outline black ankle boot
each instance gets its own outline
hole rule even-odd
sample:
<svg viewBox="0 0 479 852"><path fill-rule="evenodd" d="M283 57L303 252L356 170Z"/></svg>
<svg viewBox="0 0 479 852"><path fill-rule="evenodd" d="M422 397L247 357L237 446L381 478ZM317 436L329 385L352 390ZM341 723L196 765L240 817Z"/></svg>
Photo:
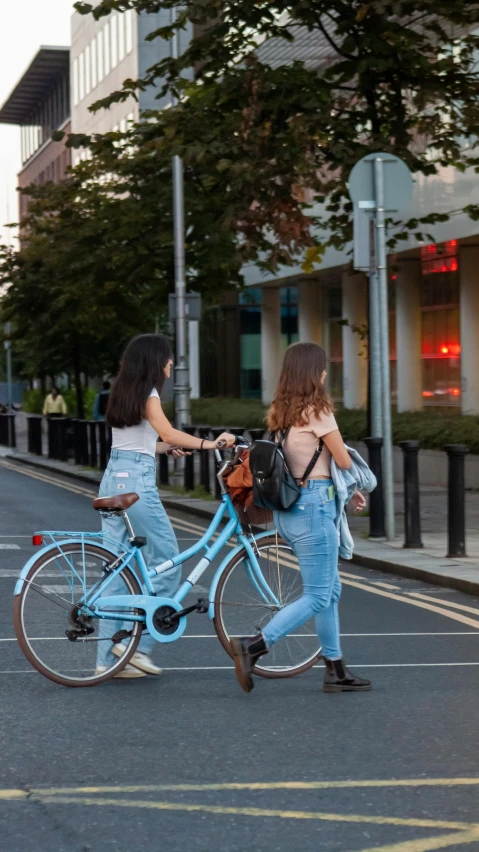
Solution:
<svg viewBox="0 0 479 852"><path fill-rule="evenodd" d="M342 659L335 661L331 661L324 658L326 669L324 678L323 689L324 692L333 693L348 691L368 691L372 689L371 681L356 676L345 667Z"/></svg>
<svg viewBox="0 0 479 852"><path fill-rule="evenodd" d="M231 645L235 666L236 676L240 685L245 692L250 692L254 686L251 672L260 656L269 653L261 633L253 637L248 637L236 638L231 640Z"/></svg>

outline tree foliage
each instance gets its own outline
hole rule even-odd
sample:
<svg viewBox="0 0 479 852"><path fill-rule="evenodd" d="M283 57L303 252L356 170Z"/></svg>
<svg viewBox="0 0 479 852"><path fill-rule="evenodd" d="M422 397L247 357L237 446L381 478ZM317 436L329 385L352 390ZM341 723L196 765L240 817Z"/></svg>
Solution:
<svg viewBox="0 0 479 852"><path fill-rule="evenodd" d="M90 156L73 169L63 183L28 187L29 211L21 226L21 250L0 247L0 285L6 289L1 305L3 321L13 321L14 346L25 376L71 374L79 397L78 408L81 413L81 373L96 375L116 370L120 353L127 339L140 331L153 331L167 322L167 296L174 286L171 144L167 143L168 127L163 128L163 141L157 133L151 138L151 124L146 122L123 133L95 137L71 136L68 144L90 146ZM187 241L186 256L189 286L200 290L207 302L228 286L240 284L239 272L242 261L231 232L219 225L225 211L216 204L208 187L188 178L185 192Z"/></svg>
<svg viewBox="0 0 479 852"><path fill-rule="evenodd" d="M312 224L328 230L328 241L339 248L351 237L351 207L347 193L347 178L354 163L367 152L384 150L402 157L413 171L432 176L442 166L476 168L479 163L475 146L479 114L479 82L477 72L479 5L471 0L297 0L258 0L188 0L180 5L175 21L152 32L150 38L169 39L176 29L193 28L195 36L179 59L166 58L151 67L143 80L125 82L124 89L97 103L98 109L134 95L147 85L157 84L160 96L169 89L181 97L192 98L194 92L203 89L203 104L214 105L221 120L204 129L210 145L222 149L231 143L231 157L218 159L213 170L222 171L230 187L242 175L247 220L257 220L262 211L274 230L274 219L291 214L301 246L312 244ZM76 3L78 11L100 18L116 10L148 13L174 9L176 0L102 0L98 4ZM286 48L305 32L316 34L321 49L306 62L281 61L281 44ZM189 136L181 122L188 109L184 102L175 113L180 133L177 139L183 155L205 156L201 138ZM423 236L423 227L439 220L434 214L406 224L397 238L405 238L411 229ZM324 215L317 217L299 201L308 190L324 205ZM254 125L254 141L263 143L255 148L244 130L250 120ZM185 69L196 70L196 82L193 86L186 80ZM268 54L266 46L275 39L280 49ZM296 246L286 241L285 260ZM260 253L264 250L256 230L253 235ZM477 218L476 205L466 212Z"/></svg>

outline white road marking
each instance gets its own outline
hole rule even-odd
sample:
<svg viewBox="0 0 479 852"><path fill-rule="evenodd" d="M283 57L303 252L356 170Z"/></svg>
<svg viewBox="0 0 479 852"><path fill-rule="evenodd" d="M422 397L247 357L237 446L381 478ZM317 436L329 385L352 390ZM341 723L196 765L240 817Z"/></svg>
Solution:
<svg viewBox="0 0 479 852"><path fill-rule="evenodd" d="M422 632L400 633L341 633L341 638L372 638L377 637L381 638L388 637L399 637L442 636L446 637L457 636L479 636L479 632L469 631L463 632ZM215 633L209 634L184 634L181 638L180 642L186 639L218 639ZM58 636L54 637L31 637L30 641L57 641L64 640L65 636ZM315 638L316 634L292 634L290 638ZM0 638L0 642L17 642L16 636L15 637Z"/></svg>
<svg viewBox="0 0 479 852"><path fill-rule="evenodd" d="M388 583L380 581L370 581L373 585L381 587L392 590L401 590L401 587Z"/></svg>
<svg viewBox="0 0 479 852"><path fill-rule="evenodd" d="M0 543L0 550L20 550L20 546L18 544L10 543Z"/></svg>
<svg viewBox="0 0 479 852"><path fill-rule="evenodd" d="M475 667L479 666L479 662L432 663L412 663L376 664L356 663L354 662L350 664L353 668L360 668L364 669L375 668L389 668L406 667L410 668L423 667ZM163 671L189 672L192 671L234 671L234 666L202 666L180 667L168 667L162 666ZM5 674L34 674L36 670L0 670L0 675ZM320 665L312 666L313 669L321 669L325 667ZM81 670L68 670L71 671L83 671Z"/></svg>

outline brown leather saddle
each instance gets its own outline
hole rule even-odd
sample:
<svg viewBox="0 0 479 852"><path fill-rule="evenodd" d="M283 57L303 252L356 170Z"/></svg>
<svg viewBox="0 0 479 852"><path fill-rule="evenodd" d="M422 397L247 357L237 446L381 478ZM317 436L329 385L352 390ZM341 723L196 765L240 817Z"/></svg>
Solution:
<svg viewBox="0 0 479 852"><path fill-rule="evenodd" d="M94 498L92 505L95 510L122 512L127 510L139 500L138 494L134 492L130 492L125 494Z"/></svg>

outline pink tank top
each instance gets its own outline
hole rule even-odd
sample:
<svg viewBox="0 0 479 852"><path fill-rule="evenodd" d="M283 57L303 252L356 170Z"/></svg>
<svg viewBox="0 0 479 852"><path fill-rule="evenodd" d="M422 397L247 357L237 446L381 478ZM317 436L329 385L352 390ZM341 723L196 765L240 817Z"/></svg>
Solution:
<svg viewBox="0 0 479 852"><path fill-rule="evenodd" d="M284 445L285 456L293 476L298 480L302 477L313 455L318 443L318 439L337 429L338 425L333 414L322 413L319 419L312 414L305 426L292 426ZM323 443L323 449L315 466L311 472L308 478L330 477L331 453Z"/></svg>

